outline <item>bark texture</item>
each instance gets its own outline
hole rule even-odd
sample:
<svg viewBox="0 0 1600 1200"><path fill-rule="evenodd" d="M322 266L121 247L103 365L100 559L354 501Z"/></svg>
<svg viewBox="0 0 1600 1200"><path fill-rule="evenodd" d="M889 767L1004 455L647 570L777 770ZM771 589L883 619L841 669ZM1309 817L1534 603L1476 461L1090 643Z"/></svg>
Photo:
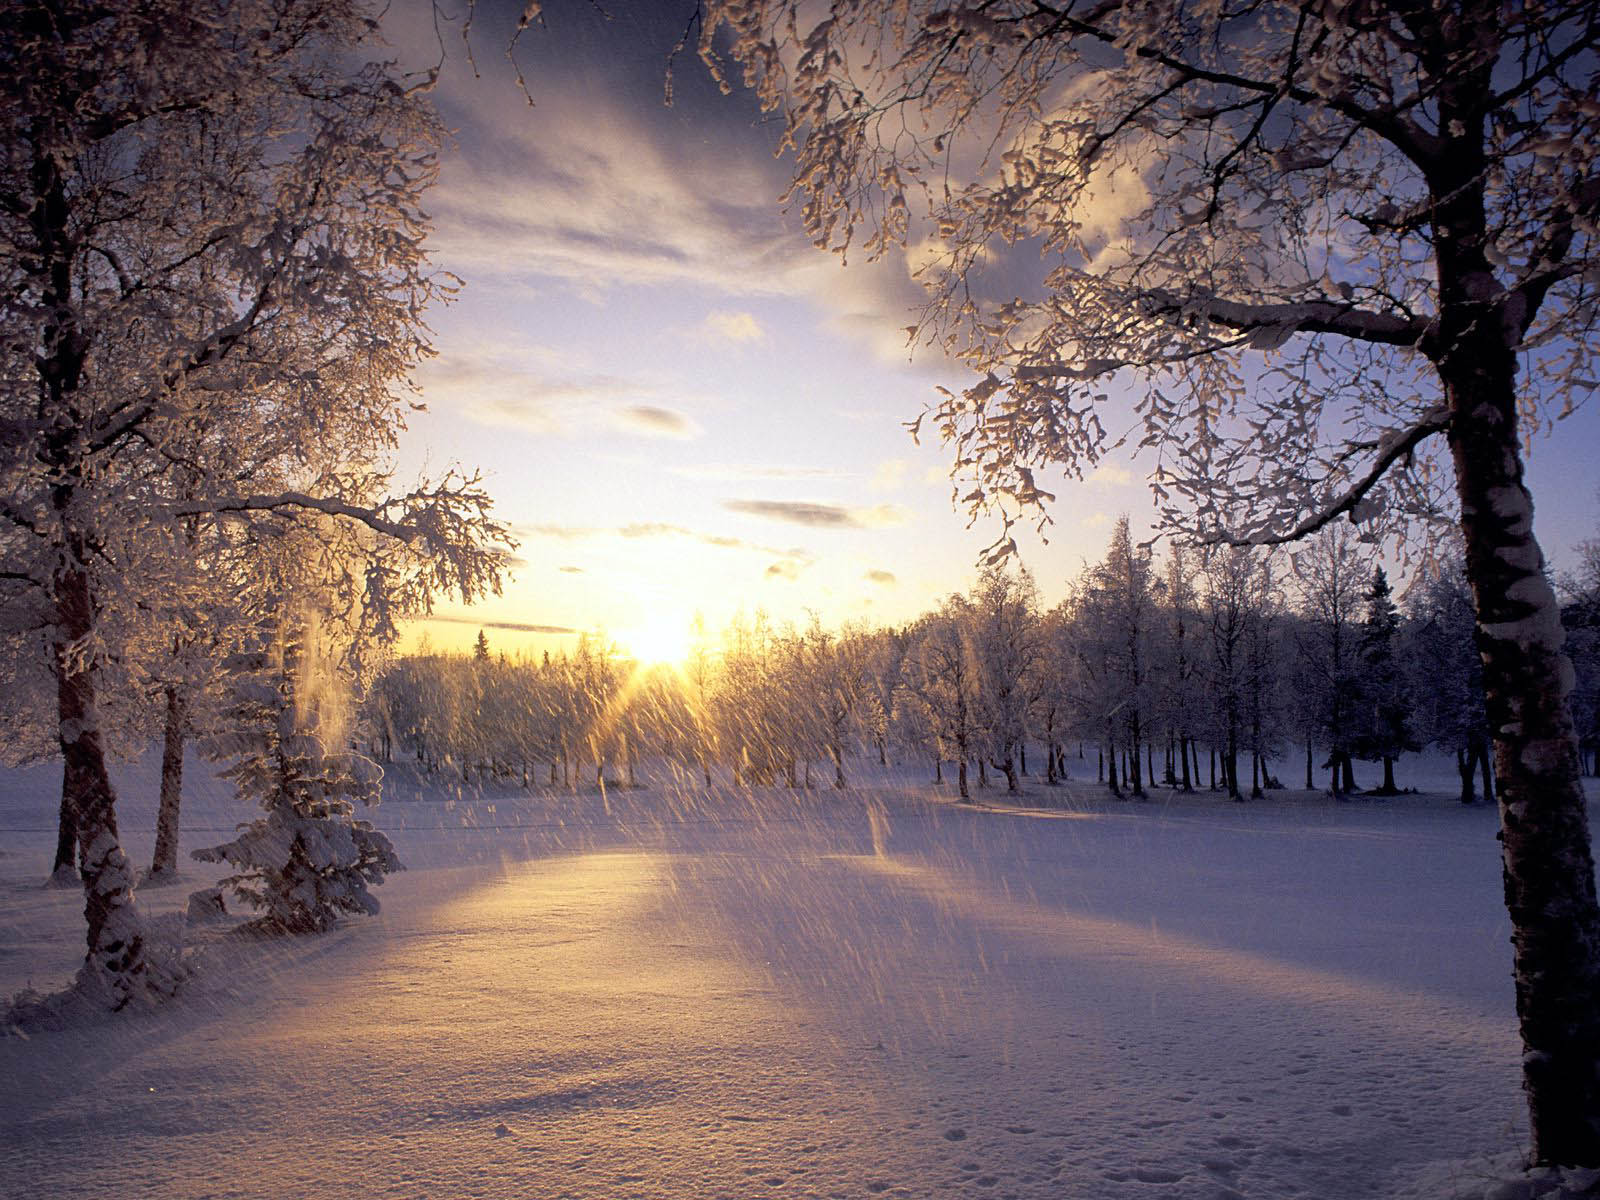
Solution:
<svg viewBox="0 0 1600 1200"><path fill-rule="evenodd" d="M186 704L181 689L170 685L166 690L166 705L160 792L155 844L150 875L170 879L176 875L183 772L183 759L186 740Z"/></svg>

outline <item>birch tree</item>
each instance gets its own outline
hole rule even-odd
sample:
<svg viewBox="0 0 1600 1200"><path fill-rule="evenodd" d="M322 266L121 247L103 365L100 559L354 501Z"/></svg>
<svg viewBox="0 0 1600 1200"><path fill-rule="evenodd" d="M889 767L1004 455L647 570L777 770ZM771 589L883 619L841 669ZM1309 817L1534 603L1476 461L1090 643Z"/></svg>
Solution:
<svg viewBox="0 0 1600 1200"><path fill-rule="evenodd" d="M500 567L486 497L469 482L455 479L388 498L379 456L392 446L409 405L398 385L428 349L421 312L449 286L427 266L420 195L432 178L439 125L413 84L371 59L372 16L359 0L218 0L105 6L81 0L11 0L0 14L0 332L0 522L5 526L3 575L43 614L55 687L64 807L76 832L85 896L87 956L78 984L118 1009L147 991L143 939L104 755L101 687L142 589L164 584L132 568L149 536L197 514L232 513L238 521L315 514L354 523L418 551L405 579L470 595L495 585ZM389 567L379 561L359 581L379 623L392 619ZM279 467L275 477L255 476L217 449L212 435ZM322 471L306 452L327 440L343 447L337 466ZM168 485L170 468L191 471L189 496Z"/></svg>
<svg viewBox="0 0 1600 1200"><path fill-rule="evenodd" d="M1345 516L1375 531L1417 515L1448 514L1463 534L1499 778L1502 853L1534 1161L1600 1165L1600 922L1559 614L1534 529L1520 441L1593 391L1600 204L1600 104L1594 96L1600 9L1589 0L1400 0L1392 5L1191 0L898 0L709 0L699 50L718 73L725 45L768 107L784 109L799 211L818 245L877 254L914 242L929 304L914 333L940 338L975 369L974 386L944 395L926 415L953 449L967 504L1014 519L1048 500L1034 473L1047 464L1079 473L1099 459L1122 427L1155 454L1152 483L1167 522L1218 542L1290 542ZM985 293L1023 245L1043 251L1042 266L1012 292Z"/></svg>

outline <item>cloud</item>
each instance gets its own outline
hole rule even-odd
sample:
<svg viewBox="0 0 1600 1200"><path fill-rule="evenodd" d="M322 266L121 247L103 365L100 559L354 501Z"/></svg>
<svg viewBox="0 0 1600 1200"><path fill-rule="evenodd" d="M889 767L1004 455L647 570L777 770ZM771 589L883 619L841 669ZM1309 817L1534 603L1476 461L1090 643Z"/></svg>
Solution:
<svg viewBox="0 0 1600 1200"><path fill-rule="evenodd" d="M837 257L820 253L777 202L789 183L784 165L771 159L774 134L754 111L730 113L741 100L727 100L700 115L707 126L721 123L716 136L684 138L679 117L656 106L596 102L594 80L581 97L552 88L541 90L538 119L530 118L525 104L482 104L482 83L460 98L461 151L446 160L441 184L429 195L436 228L429 242L438 263L472 281L500 280L526 288L533 279L556 281L599 303L612 288L661 287L702 289L735 302L712 312L697 331L705 338L750 345L766 336L759 321L736 303L749 296L809 299L830 329L863 341L884 360L904 363L909 357L905 331L926 299L902 252L892 249L879 260L842 267ZM931 365L948 365L937 348L922 352Z"/></svg>
<svg viewBox="0 0 1600 1200"><path fill-rule="evenodd" d="M832 468L749 464L704 464L700 465L673 466L666 469L680 477L709 481L743 481L781 479L841 479L849 477L849 473Z"/></svg>
<svg viewBox="0 0 1600 1200"><path fill-rule="evenodd" d="M531 367L522 360L539 347L457 346L421 368L417 377L425 399L436 410L443 406L483 425L521 429L544 435L571 435L631 422L630 431L643 432L649 416L630 418L628 414L663 414L690 425L687 419L653 402L662 398L666 390L652 382L585 370L580 362L551 362ZM659 418L655 432L663 432Z"/></svg>
<svg viewBox="0 0 1600 1200"><path fill-rule="evenodd" d="M532 537L546 537L564 540L576 540L590 537L606 531L595 527L564 525L548 523L533 523L529 524L513 524L512 530L513 535L520 539Z"/></svg>
<svg viewBox="0 0 1600 1200"><path fill-rule="evenodd" d="M570 627L475 618L468 616L432 614L418 619L426 622L465 625L490 630L557 635L574 634L579 631Z"/></svg>
<svg viewBox="0 0 1600 1200"><path fill-rule="evenodd" d="M697 436L700 432L699 426L684 414L671 409L653 405L633 405L612 413L613 424L623 432L647 436L687 439Z"/></svg>
<svg viewBox="0 0 1600 1200"><path fill-rule="evenodd" d="M723 501L723 507L734 512L818 528L874 528L904 524L907 518L906 511L894 505L882 505L869 508L855 508L818 502L731 499Z"/></svg>
<svg viewBox="0 0 1600 1200"><path fill-rule="evenodd" d="M1132 485L1138 482L1133 472L1126 467L1109 463L1102 463L1084 481L1091 486L1113 486Z"/></svg>
<svg viewBox="0 0 1600 1200"><path fill-rule="evenodd" d="M707 339L724 341L736 344L756 343L765 340L766 333L754 315L748 312L718 310L709 314L702 323L701 332Z"/></svg>
<svg viewBox="0 0 1600 1200"><path fill-rule="evenodd" d="M777 578L789 581L796 581L803 571L810 566L810 562L790 559L784 559L770 564L765 571L765 576L771 578Z"/></svg>
<svg viewBox="0 0 1600 1200"><path fill-rule="evenodd" d="M897 581L897 577L890 571L879 569L870 569L862 576L866 581L883 586L893 586Z"/></svg>
<svg viewBox="0 0 1600 1200"><path fill-rule="evenodd" d="M795 574L784 574L792 579L799 570L815 562L815 555L803 546L784 547L755 542L735 536L712 533L666 522L640 522L614 527L576 526L553 524L525 524L512 527L514 534L522 538L544 537L567 541L611 537L633 540L667 538L682 538L715 548L735 550L775 558L778 562L797 564ZM560 567L561 572L582 573L582 568Z"/></svg>
<svg viewBox="0 0 1600 1200"><path fill-rule="evenodd" d="M570 574L585 574L584 568L572 565L561 565L558 569L561 573Z"/></svg>
<svg viewBox="0 0 1600 1200"><path fill-rule="evenodd" d="M899 489L905 479L909 465L904 458L892 458L879 462L871 484L872 488L877 491L893 491Z"/></svg>

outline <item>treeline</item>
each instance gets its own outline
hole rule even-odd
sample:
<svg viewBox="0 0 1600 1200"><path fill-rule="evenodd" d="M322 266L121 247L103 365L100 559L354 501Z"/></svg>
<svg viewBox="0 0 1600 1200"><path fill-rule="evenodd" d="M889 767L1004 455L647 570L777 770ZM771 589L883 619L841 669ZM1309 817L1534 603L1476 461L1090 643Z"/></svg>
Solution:
<svg viewBox="0 0 1600 1200"><path fill-rule="evenodd" d="M716 769L742 784L810 785L818 773L842 788L852 754L925 760L936 781L951 767L963 798L996 775L1014 792L1034 750L1036 771L1049 783L1091 769L1118 794L1143 795L1149 786L1216 789L1240 800L1286 784L1349 794L1363 781L1373 795L1397 792L1395 763L1428 746L1456 757L1463 802L1494 797L1494 782L1469 592L1459 563L1436 566L1413 581L1400 602L1370 548L1339 528L1292 552L1171 547L1159 558L1134 545L1126 519L1117 523L1103 560L1084 569L1059 605L1043 610L1027 573L990 568L972 589L899 629L776 628L762 618L735 620L715 646L703 641L675 671L643 671L587 638L572 653L530 661L495 659L482 642L474 659L434 655L402 659L373 687L369 711L386 755L402 749L433 768L571 785L612 768L627 782L639 757L663 756L711 784ZM1600 586L1571 583L1570 643L1580 670L1575 702L1588 753L1598 751L1596 681L1600 679ZM1355 763L1373 763L1373 776L1358 782Z"/></svg>

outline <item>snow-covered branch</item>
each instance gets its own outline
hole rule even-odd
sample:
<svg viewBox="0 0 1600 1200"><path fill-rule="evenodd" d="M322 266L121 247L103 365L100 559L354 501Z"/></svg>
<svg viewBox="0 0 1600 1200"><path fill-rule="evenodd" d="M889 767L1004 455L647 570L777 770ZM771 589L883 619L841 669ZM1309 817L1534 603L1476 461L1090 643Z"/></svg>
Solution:
<svg viewBox="0 0 1600 1200"><path fill-rule="evenodd" d="M1406 429L1393 432L1366 447L1378 452L1365 474L1331 502L1313 512L1287 532L1279 534L1259 533L1237 536L1220 529L1201 537L1202 544L1240 546L1265 546L1286 544L1299 541L1323 528L1342 515L1349 514L1353 522L1361 520L1363 503L1376 486L1395 464L1409 457L1424 440L1449 428L1451 417L1448 407L1440 406L1429 410L1422 420Z"/></svg>

